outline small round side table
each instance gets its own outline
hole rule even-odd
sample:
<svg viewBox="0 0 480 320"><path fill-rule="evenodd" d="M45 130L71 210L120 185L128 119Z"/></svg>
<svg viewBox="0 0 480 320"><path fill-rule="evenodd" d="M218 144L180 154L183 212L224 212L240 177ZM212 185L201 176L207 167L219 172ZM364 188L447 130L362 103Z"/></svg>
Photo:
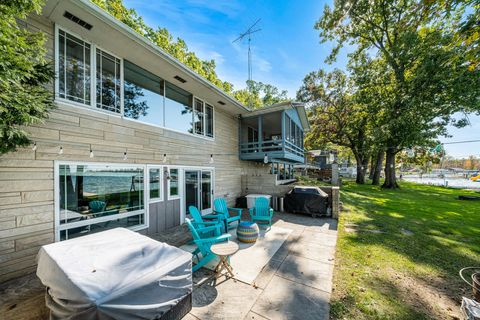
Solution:
<svg viewBox="0 0 480 320"><path fill-rule="evenodd" d="M218 243L211 246L210 250L220 258L220 262L216 266L214 271L217 273L217 277L220 275L222 270L226 269L228 274L233 278L234 274L231 266L229 262L229 257L235 253L239 250L238 244L232 241L227 241L229 242Z"/></svg>

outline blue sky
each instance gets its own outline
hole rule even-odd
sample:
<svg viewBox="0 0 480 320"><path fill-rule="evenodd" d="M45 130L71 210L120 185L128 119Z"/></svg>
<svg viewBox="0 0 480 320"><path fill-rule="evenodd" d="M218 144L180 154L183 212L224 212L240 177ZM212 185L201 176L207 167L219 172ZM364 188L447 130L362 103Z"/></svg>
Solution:
<svg viewBox="0 0 480 320"><path fill-rule="evenodd" d="M331 50L331 45L319 43L318 31L312 28L322 12L325 4L332 1L306 0L299 1L269 0L258 1L248 0L186 0L182 1L168 0L124 0L126 6L135 9L144 19L146 23L153 27L166 27L174 36L184 39L190 50L194 51L200 58L216 60L218 77L234 84L235 89L244 88L247 77L247 42L239 43L232 43L233 40L259 18L262 19L259 26L262 30L254 35L252 42L253 64L253 80L274 84L280 89L288 90L289 97L294 98L303 78L308 72L322 68L329 70L335 67L343 68L346 63L346 55L344 51L333 65L324 64L324 60ZM440 138L442 142L480 139L480 117L471 116L472 126L461 129L452 128L453 139ZM470 144L446 145L447 153L457 157L472 155L480 156L480 142Z"/></svg>

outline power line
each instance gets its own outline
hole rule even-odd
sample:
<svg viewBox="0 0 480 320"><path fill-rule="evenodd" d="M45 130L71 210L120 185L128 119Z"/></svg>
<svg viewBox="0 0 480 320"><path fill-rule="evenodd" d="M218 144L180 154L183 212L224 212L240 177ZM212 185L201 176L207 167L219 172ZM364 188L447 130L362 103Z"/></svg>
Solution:
<svg viewBox="0 0 480 320"><path fill-rule="evenodd" d="M445 145L446 144L454 144L471 143L480 142L480 139L476 139L478 140L467 140L461 141L445 142L439 144L441 144Z"/></svg>

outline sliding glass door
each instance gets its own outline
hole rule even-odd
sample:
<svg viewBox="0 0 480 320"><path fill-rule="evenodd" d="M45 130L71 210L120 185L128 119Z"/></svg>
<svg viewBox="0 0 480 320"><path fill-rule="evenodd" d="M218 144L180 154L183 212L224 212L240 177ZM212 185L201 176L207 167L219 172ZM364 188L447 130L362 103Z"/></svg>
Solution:
<svg viewBox="0 0 480 320"><path fill-rule="evenodd" d="M185 172L185 206L187 213L190 206L195 206L204 213L210 213L212 210L212 201L213 187L212 180L213 174L212 170L190 170L186 169Z"/></svg>

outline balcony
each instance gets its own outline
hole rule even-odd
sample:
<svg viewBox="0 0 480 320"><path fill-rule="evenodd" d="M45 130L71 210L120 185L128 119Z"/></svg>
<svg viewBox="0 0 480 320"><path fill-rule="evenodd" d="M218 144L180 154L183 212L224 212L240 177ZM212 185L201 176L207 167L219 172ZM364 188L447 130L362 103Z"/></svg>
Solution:
<svg viewBox="0 0 480 320"><path fill-rule="evenodd" d="M301 163L305 162L303 141L304 137L304 130L308 129L308 123L303 106L295 106L289 102L270 107L256 110L247 116L241 119L240 128L239 151L241 160L245 160L272 163L280 163L290 165L297 163Z"/></svg>
<svg viewBox="0 0 480 320"><path fill-rule="evenodd" d="M304 163L304 149L287 140L280 140L276 139L274 140L270 140L259 142L246 142L240 144L240 159L245 160L264 161L265 155L267 155L267 162L275 162L275 160L284 160L299 163Z"/></svg>

